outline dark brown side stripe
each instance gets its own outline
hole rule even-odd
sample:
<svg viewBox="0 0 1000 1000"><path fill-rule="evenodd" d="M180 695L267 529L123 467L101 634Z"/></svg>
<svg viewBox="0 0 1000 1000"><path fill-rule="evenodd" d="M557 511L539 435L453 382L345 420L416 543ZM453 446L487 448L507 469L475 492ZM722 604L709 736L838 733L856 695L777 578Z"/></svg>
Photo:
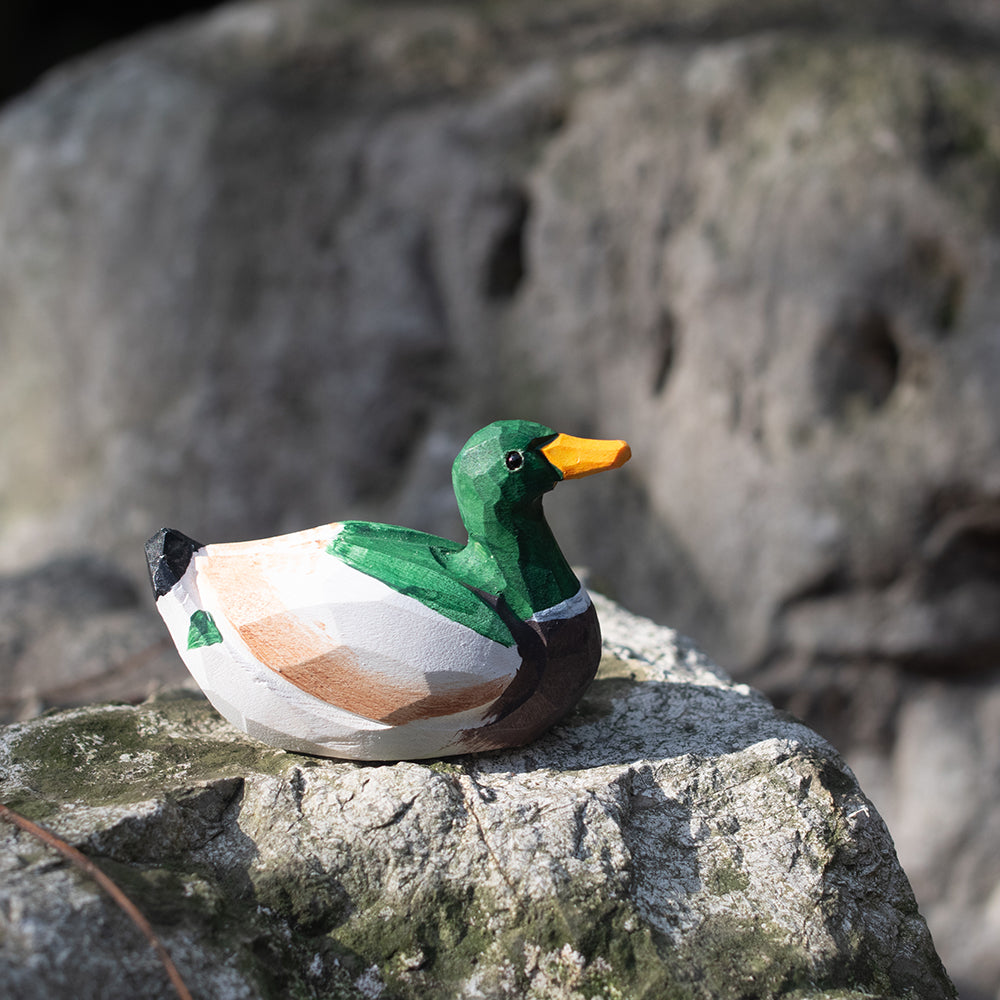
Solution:
<svg viewBox="0 0 1000 1000"><path fill-rule="evenodd" d="M591 603L585 611L573 617L540 622L506 621L517 641L522 663L510 685L484 713L486 723L481 727L465 730L459 734L458 744L472 752L523 745L535 739L565 716L578 702L596 674L601 658L601 635L596 610ZM504 603L496 607L501 616L512 614Z"/></svg>

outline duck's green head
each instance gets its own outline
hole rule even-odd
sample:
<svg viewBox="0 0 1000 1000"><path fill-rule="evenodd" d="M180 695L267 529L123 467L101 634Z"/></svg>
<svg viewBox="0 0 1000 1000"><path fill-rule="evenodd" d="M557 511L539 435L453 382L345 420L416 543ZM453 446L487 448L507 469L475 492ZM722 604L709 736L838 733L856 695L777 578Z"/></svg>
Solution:
<svg viewBox="0 0 1000 1000"><path fill-rule="evenodd" d="M461 450L453 466L452 476L456 496L464 516L483 506L497 511L536 507L542 496L563 479L575 478L618 467L630 458L630 449L624 441L605 441L576 438L561 434L542 424L520 420L497 421L475 433Z"/></svg>

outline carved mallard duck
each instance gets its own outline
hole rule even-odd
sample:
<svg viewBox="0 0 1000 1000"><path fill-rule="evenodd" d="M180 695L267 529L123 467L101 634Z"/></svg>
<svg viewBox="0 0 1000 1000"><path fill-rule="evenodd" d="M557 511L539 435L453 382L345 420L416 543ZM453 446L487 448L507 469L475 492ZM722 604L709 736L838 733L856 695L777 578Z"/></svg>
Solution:
<svg viewBox="0 0 1000 1000"><path fill-rule="evenodd" d="M475 433L456 458L451 478L468 538L466 545L418 531L377 523L345 521L262 540L202 545L173 529L163 529L147 542L146 551L158 608L187 667L218 711L250 736L286 749L333 757L372 760L418 759L524 745L569 713L594 677L600 658L600 631L593 603L564 558L546 522L541 497L558 482L621 466L631 455L626 442L574 438L528 421L499 421Z"/></svg>

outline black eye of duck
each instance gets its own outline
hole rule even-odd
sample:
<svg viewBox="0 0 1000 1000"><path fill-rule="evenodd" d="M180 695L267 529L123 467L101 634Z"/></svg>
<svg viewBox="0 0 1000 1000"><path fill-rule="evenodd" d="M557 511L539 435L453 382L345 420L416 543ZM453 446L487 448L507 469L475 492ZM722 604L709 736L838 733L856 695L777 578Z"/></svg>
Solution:
<svg viewBox="0 0 1000 1000"><path fill-rule="evenodd" d="M523 456L517 451L509 451L506 455L504 460L507 468L511 471L517 471L523 464Z"/></svg>

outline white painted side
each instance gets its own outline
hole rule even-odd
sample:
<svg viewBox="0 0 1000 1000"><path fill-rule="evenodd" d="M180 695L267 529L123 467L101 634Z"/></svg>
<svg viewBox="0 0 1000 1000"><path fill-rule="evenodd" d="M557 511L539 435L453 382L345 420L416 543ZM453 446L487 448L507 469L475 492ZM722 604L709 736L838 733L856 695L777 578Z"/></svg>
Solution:
<svg viewBox="0 0 1000 1000"><path fill-rule="evenodd" d="M217 710L236 727L265 742L291 750L352 759L415 759L457 752L449 748L459 731L477 726L482 720L482 707L458 714L393 726L374 721L339 708L306 693L252 657L229 623L215 619L224 642L190 650L186 649L190 615L199 608L181 583L156 603L190 672Z"/></svg>

